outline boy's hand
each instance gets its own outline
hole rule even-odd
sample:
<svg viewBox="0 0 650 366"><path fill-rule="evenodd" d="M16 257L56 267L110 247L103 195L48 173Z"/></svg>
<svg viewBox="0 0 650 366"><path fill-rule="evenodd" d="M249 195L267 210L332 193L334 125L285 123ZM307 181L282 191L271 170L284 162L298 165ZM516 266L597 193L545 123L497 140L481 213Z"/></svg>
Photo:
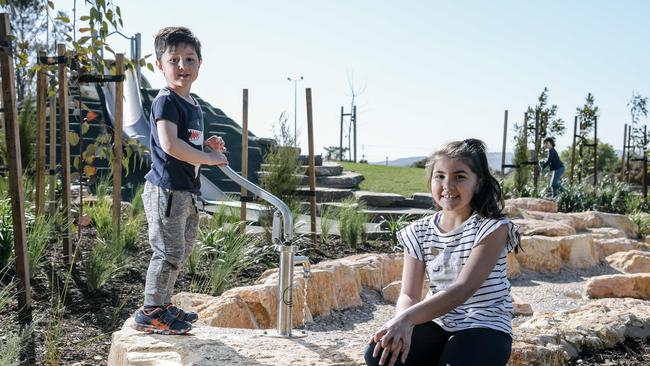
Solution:
<svg viewBox="0 0 650 366"><path fill-rule="evenodd" d="M209 161L205 163L207 164L205 165L215 166L219 166L228 165L228 161L226 157L222 152L218 151L214 151L212 152L208 152L207 154L209 157Z"/></svg>
<svg viewBox="0 0 650 366"><path fill-rule="evenodd" d="M224 141L221 137L214 135L204 141L204 145L208 147L214 151L221 152L226 150Z"/></svg>

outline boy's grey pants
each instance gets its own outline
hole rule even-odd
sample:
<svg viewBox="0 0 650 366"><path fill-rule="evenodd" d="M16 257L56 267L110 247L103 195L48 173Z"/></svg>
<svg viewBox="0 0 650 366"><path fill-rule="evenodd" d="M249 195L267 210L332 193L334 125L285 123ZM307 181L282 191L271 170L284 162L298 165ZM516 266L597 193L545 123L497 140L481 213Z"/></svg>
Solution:
<svg viewBox="0 0 650 366"><path fill-rule="evenodd" d="M197 237L198 223L198 213L195 196L192 192L171 190L156 186L146 181L142 198L148 224L149 241L153 251L146 277L144 306L159 306L171 303L174 286L180 270L189 256Z"/></svg>

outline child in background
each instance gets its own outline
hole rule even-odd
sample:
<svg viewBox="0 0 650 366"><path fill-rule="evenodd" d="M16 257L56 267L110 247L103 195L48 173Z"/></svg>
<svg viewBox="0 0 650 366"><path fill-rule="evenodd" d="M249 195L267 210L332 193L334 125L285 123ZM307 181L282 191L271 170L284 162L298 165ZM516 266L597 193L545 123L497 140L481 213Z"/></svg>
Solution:
<svg viewBox="0 0 650 366"><path fill-rule="evenodd" d="M366 365L506 365L511 352L512 338L512 301L507 273L506 253L519 247L519 238L517 227L501 214L504 204L500 185L490 173L483 142L475 138L446 144L432 155L427 165L430 187L434 200L441 210L432 215L414 222L398 232L398 239L405 250L401 292L396 305L396 315L371 336L365 355ZM425 273L429 280L429 293L423 300L422 289Z"/></svg>
<svg viewBox="0 0 650 366"><path fill-rule="evenodd" d="M557 196L562 189L561 184L561 176L563 175L565 168L555 148L555 143L553 137L546 137L543 141L543 145L544 149L548 150L548 159L540 161L540 165L542 169L549 168L552 174L550 184L552 191L553 198L557 198Z"/></svg>

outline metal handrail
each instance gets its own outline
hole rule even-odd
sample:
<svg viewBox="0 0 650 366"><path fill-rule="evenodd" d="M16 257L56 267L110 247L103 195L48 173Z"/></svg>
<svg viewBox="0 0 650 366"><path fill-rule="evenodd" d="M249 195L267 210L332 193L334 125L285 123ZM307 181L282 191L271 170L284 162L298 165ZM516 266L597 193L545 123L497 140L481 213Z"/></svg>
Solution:
<svg viewBox="0 0 650 366"><path fill-rule="evenodd" d="M225 175L240 186L245 188L260 198L268 202L279 210L282 215L283 223L284 241L290 241L293 237L293 220L291 211L287 205L281 200L272 194L244 178L227 165L223 166L217 166ZM205 200L203 201L209 204L216 204L216 202Z"/></svg>

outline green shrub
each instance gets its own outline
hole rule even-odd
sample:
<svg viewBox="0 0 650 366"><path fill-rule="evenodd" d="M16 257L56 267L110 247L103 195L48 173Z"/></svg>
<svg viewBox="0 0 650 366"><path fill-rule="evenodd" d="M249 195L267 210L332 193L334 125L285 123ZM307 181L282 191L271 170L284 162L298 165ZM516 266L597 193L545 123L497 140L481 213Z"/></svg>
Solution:
<svg viewBox="0 0 650 366"><path fill-rule="evenodd" d="M204 235L203 248L210 261L209 268L209 288L205 289L212 295L217 295L223 292L243 269L247 268L253 262L252 251L254 244L250 243L251 238L246 235L241 233L238 225L230 225L227 227L223 227Z"/></svg>
<svg viewBox="0 0 650 366"><path fill-rule="evenodd" d="M122 244L118 241L109 241L99 238L97 238L91 251L85 257L84 267L86 272L87 282L87 289L91 292L98 289L110 280L122 274L124 267L125 256L122 248Z"/></svg>
<svg viewBox="0 0 650 366"><path fill-rule="evenodd" d="M367 220L367 215L362 211L365 209L365 205L361 202L357 202L353 199L345 199L342 203L339 213L339 228L341 239L349 245L352 249L356 249L359 242L365 242L367 234L365 228L365 224Z"/></svg>
<svg viewBox="0 0 650 366"><path fill-rule="evenodd" d="M129 250L133 250L137 249L137 244L139 240L139 231L143 226L144 219L141 214L139 214L123 220L120 235L120 239L121 243L124 248Z"/></svg>
<svg viewBox="0 0 650 366"><path fill-rule="evenodd" d="M203 244L199 241L194 245L190 254L187 261L187 271L189 275L194 275L198 273L199 266L203 251Z"/></svg>
<svg viewBox="0 0 650 366"><path fill-rule="evenodd" d="M260 177L260 183L262 187L288 204L295 200L295 192L301 181L302 167L299 158L299 149L295 147L296 136L292 136L286 117L283 112L279 118L277 124L274 125L275 137L278 145L270 148L264 160L266 172Z"/></svg>
<svg viewBox="0 0 650 366"><path fill-rule="evenodd" d="M382 221L380 222L381 228L387 230L389 235L389 239L394 246L399 244L397 236L397 232L407 225L411 222L413 218L409 215L403 215L396 218L391 215L386 218L381 217Z"/></svg>
<svg viewBox="0 0 650 366"><path fill-rule="evenodd" d="M607 176L602 178L595 187L586 182L578 184L564 186L558 197L558 207L560 212L575 212L593 210L605 212L623 214L630 211L628 205L634 199L626 183L617 181L613 176Z"/></svg>
<svg viewBox="0 0 650 366"><path fill-rule="evenodd" d="M11 203L9 199L0 200L0 268L4 268L9 262L13 254L14 243L12 211Z"/></svg>
<svg viewBox="0 0 650 366"><path fill-rule="evenodd" d="M99 237L105 240L113 240L112 225L113 225L112 214L112 203L109 197L104 195L105 196L98 196L97 201L91 204L85 203L84 211L91 217L91 223L96 230Z"/></svg>
<svg viewBox="0 0 650 366"><path fill-rule="evenodd" d="M320 221L321 233L321 240L324 244L328 244L331 232L332 225L332 221L334 217L332 210L323 205L321 213Z"/></svg>
<svg viewBox="0 0 650 366"><path fill-rule="evenodd" d="M41 215L27 221L27 236L29 256L29 268L31 276L34 276L37 270L42 264L44 261L47 248L51 237L54 232L54 224L56 220L55 216Z"/></svg>
<svg viewBox="0 0 650 366"><path fill-rule="evenodd" d="M637 225L638 229L638 238L640 239L644 236L650 234L650 214L643 212L638 212L638 211L628 215L631 221Z"/></svg>
<svg viewBox="0 0 650 366"><path fill-rule="evenodd" d="M204 230L211 231L216 230L222 227L226 224L231 224L238 223L240 219L238 209L222 204L223 205L218 205L216 210L211 216L209 220L202 221L201 225Z"/></svg>
<svg viewBox="0 0 650 366"><path fill-rule="evenodd" d="M136 189L133 198L131 202L132 208L132 214L133 216L137 216L143 213L144 213L144 207L142 199L142 194L144 191L144 184L140 184Z"/></svg>

